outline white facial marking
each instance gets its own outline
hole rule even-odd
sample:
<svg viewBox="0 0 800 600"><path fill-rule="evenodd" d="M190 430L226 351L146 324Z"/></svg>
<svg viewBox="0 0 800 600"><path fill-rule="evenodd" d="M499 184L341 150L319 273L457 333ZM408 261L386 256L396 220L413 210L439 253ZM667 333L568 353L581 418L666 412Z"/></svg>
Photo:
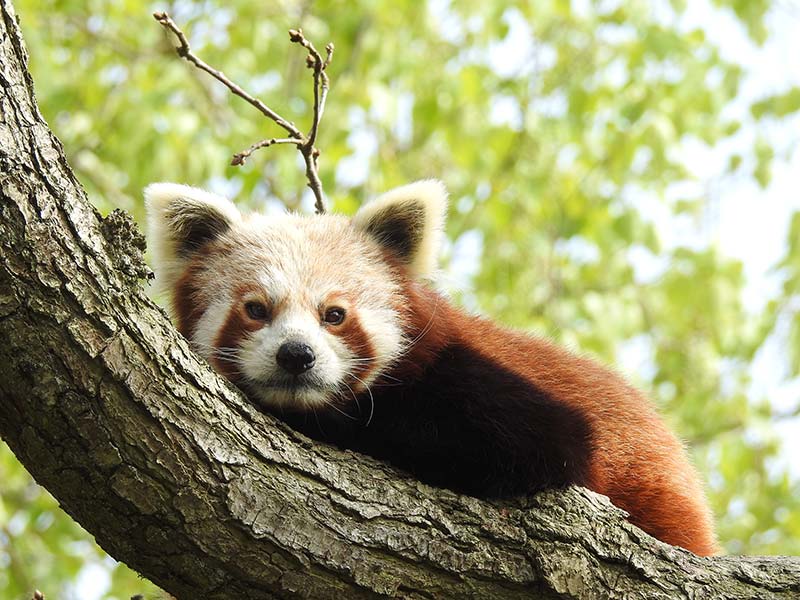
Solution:
<svg viewBox="0 0 800 600"><path fill-rule="evenodd" d="M268 325L251 335L241 346L241 369L251 388L265 405L293 407L299 402L303 407L323 405L330 396L339 388L342 375L342 366L340 342L322 330L317 313L298 303L285 299L283 308ZM312 349L315 359L313 368L299 375L293 375L285 371L277 362L277 354L282 345L293 341L303 343Z"/></svg>
<svg viewBox="0 0 800 600"><path fill-rule="evenodd" d="M213 301L209 307L197 322L191 341L197 352L207 360L210 360L213 356L217 338L229 315L232 302L230 296L226 294L222 294Z"/></svg>
<svg viewBox="0 0 800 600"><path fill-rule="evenodd" d="M363 328L367 332L373 351L373 357L378 365L386 366L393 362L400 354L403 344L402 334L397 322L397 314L393 309L381 308L366 308L359 312L360 322ZM376 379L380 373L380 369L372 369L362 381L362 385L368 385Z"/></svg>
<svg viewBox="0 0 800 600"><path fill-rule="evenodd" d="M445 209L445 192L439 183L423 182L391 191L363 207L353 219L329 214L304 217L288 214L272 218L257 214L240 215L231 202L188 187L163 184L147 189L150 236L161 282L178 294L179 277L190 274L191 298L176 298L176 306L191 306L204 312L196 322L188 324L194 346L207 359L224 354L226 360L234 363L237 382L265 406L305 410L344 402L350 405L354 394L367 392L367 387L399 357L406 343L402 333L402 316L395 307L400 299L400 282L383 253L394 251L369 232L377 228L376 222L391 217L391 211L408 209L410 200L422 209L421 232L411 253L404 258L412 275L424 277L432 270ZM293 339L310 345L316 359L312 368L292 376L277 363L276 356L281 345ZM185 224L198 217L225 224L197 255L187 254L180 240ZM364 333L365 343L330 324L321 322L320 313L339 297L346 306L346 318L355 319ZM272 312L261 324L250 320L244 314L229 320L235 306L251 299L269 304ZM239 328L226 333L233 349L214 349L226 326ZM192 264L203 268L190 270Z"/></svg>

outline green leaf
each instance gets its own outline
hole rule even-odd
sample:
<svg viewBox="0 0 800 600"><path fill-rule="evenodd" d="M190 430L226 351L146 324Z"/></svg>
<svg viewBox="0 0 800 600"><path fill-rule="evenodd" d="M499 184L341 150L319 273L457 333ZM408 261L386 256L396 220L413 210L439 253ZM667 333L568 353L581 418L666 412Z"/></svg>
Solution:
<svg viewBox="0 0 800 600"><path fill-rule="evenodd" d="M755 118L759 119L765 116L783 117L800 110L800 87L793 87L788 91L770 96L754 103L751 107L751 113Z"/></svg>

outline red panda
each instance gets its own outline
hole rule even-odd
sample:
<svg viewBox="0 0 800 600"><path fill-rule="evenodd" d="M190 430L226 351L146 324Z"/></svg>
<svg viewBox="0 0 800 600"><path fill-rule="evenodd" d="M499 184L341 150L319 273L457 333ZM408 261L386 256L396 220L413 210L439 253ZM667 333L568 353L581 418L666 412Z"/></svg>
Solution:
<svg viewBox="0 0 800 600"><path fill-rule="evenodd" d="M158 280L168 293L177 327L203 357L245 392L251 400L309 436L389 461L428 483L481 497L505 497L576 484L606 495L629 514L630 521L662 541L708 556L717 550L711 518L699 480L682 447L647 400L617 374L594 361L568 352L546 340L507 329L456 308L424 282L434 269L446 211L446 191L437 181L422 181L392 190L362 207L352 219L336 215L242 215L229 200L186 186L164 183L151 185L145 190L150 244Z"/></svg>

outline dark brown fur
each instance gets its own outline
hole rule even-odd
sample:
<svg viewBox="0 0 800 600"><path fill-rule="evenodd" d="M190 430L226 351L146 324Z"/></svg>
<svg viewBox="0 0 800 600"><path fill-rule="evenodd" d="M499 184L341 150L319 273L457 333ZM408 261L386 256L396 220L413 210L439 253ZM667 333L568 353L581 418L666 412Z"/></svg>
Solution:
<svg viewBox="0 0 800 600"><path fill-rule="evenodd" d="M514 332L455 308L434 291L406 279L403 312L406 316L406 336L414 344L387 374L373 385L374 408L366 427L366 396L360 398L362 419L356 424L333 412L314 420L301 415L283 417L310 435L390 461L428 482L479 496L499 497L576 484L609 496L613 503L630 513L631 521L661 540L707 556L717 551L713 528L700 483L682 447L645 398L618 375L592 360L574 355L545 340Z"/></svg>

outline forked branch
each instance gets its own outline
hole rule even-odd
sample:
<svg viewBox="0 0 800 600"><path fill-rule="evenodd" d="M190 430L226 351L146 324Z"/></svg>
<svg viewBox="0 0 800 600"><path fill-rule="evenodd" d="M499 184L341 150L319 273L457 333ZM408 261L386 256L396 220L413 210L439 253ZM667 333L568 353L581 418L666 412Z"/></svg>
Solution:
<svg viewBox="0 0 800 600"><path fill-rule="evenodd" d="M311 42L304 37L301 29L293 29L289 31L290 42L301 44L308 52L305 65L313 71L314 101L312 124L308 134L304 134L295 124L281 116L259 99L246 92L243 88L232 81L222 72L210 66L192 52L187 37L166 12L157 12L152 15L164 28L175 35L179 43L176 49L177 54L222 83L234 94L242 98L289 133L287 138L267 138L255 143L245 150L234 155L230 163L235 166L243 165L253 152L259 149L279 144L294 144L304 158L308 185L315 197L315 208L318 215L326 211L323 189L318 170L319 149L315 146L321 120L329 88L329 80L326 70L332 59L334 48L332 43L327 44L325 60Z"/></svg>

